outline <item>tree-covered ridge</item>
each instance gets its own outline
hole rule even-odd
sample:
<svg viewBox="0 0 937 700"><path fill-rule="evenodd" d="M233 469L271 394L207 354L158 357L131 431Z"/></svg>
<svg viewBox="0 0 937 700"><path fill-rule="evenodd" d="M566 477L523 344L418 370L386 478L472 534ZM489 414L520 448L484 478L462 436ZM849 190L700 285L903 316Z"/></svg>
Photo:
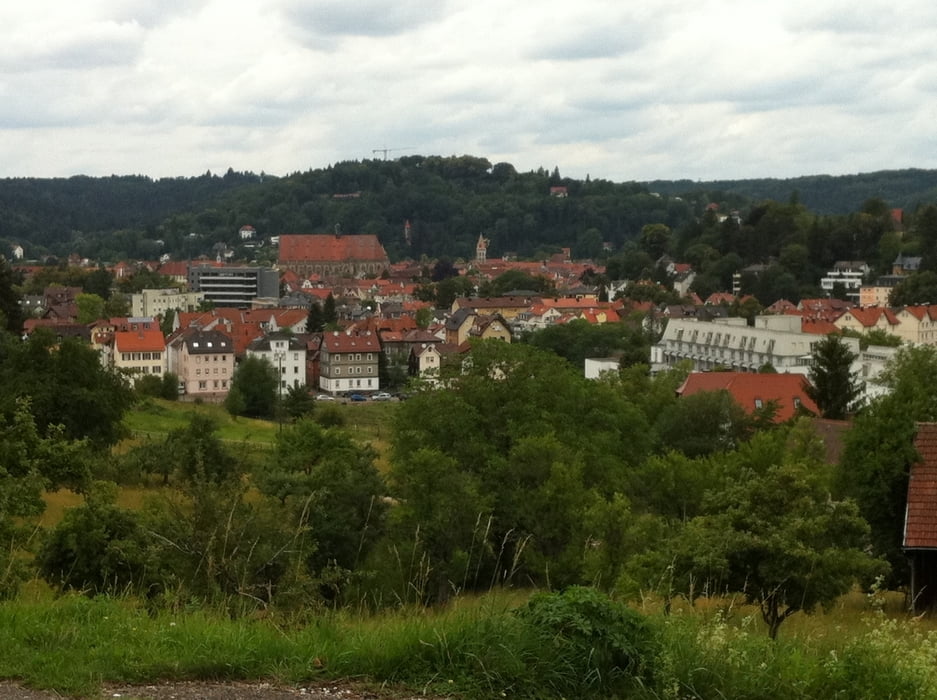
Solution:
<svg viewBox="0 0 937 700"><path fill-rule="evenodd" d="M706 181L677 180L673 181L653 181L646 183L651 190L670 195L683 195L696 192L719 192L749 201L788 201L793 194L808 208L822 215L844 215L858 210L866 200L877 198L883 199L894 207L912 210L923 203L934 202L937 197L937 171L917 169L901 169L839 176L813 175L782 179L776 178ZM717 202L722 197L714 197Z"/></svg>
<svg viewBox="0 0 937 700"><path fill-rule="evenodd" d="M275 251L240 247L238 228L252 224L262 239L286 233L334 231L377 235L393 260L423 257L473 258L479 233L488 238L491 258L509 253L535 259L568 247L575 258L603 258L608 243L615 252L628 242L639 240L646 224L661 224L678 233L699 223L710 203L717 203L724 214L736 209L746 217L753 205L769 200L788 203L795 193L808 219L820 216L842 217L858 211L871 196L911 210L918 204L937 200L937 172L909 170L834 178L820 177L774 181L617 183L600 179L563 178L558 169L519 172L510 164L468 156L408 156L393 160L347 161L278 178L228 170L227 174L153 180L144 176L78 177L63 179L20 178L0 180L0 242L6 255L13 243L24 246L27 258L76 254L95 260L153 259L167 253L176 260L216 254L218 245L230 246L244 259L271 260ZM751 254L730 246L746 262L754 261Z"/></svg>

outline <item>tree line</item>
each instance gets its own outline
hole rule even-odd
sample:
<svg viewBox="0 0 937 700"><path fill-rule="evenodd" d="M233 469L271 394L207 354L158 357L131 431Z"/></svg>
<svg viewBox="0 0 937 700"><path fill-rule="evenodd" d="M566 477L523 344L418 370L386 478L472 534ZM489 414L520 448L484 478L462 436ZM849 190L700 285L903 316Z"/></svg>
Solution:
<svg viewBox="0 0 937 700"><path fill-rule="evenodd" d="M221 440L212 421L196 413L187 427L114 450L122 435L120 415L138 397L101 367L90 349L68 341L55 346L40 334L23 343L8 336L0 349L0 452L8 456L0 476L0 533L4 540L2 592L14 596L20 582L38 572L52 587L98 594L132 593L154 606L220 605L234 614L269 607L442 603L458 593L505 586L555 588L586 583L625 597L653 593L666 601L737 592L758 607L772 637L790 615L828 603L852 587L881 577L898 587L908 580L900 561L898 492L909 461L914 420L929 416L916 381L937 374L937 351L904 351L886 379L895 392L861 412L841 463L829 465L821 442L806 419L775 426L770 410L749 415L723 391L678 398L675 391L686 375L680 369L652 377L639 364L590 382L564 358L529 344L477 343L464 369L447 377L445 390L418 387L412 399L395 405L385 469L378 469L377 453L344 428L340 411L307 403L285 416L272 449L233 449ZM84 501L48 532L36 528L43 491L61 487L84 493ZM115 497L118 484L154 486L143 509L121 508ZM117 382L106 393L98 387L103 381Z"/></svg>

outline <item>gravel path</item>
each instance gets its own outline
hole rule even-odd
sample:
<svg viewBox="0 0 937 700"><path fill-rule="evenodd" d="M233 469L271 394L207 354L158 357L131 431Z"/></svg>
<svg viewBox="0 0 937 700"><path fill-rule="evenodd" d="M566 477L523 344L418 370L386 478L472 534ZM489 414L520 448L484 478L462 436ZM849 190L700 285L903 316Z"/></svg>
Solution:
<svg viewBox="0 0 937 700"><path fill-rule="evenodd" d="M308 700L428 700L429 696L396 694L388 690L373 691L351 685L329 684L311 687L289 687L260 682L246 683L175 682L171 683L136 686L107 686L92 699L119 698L126 700L290 700L304 697ZM71 697L51 691L33 690L11 682L0 682L0 700L61 700ZM452 700L438 697L434 700Z"/></svg>

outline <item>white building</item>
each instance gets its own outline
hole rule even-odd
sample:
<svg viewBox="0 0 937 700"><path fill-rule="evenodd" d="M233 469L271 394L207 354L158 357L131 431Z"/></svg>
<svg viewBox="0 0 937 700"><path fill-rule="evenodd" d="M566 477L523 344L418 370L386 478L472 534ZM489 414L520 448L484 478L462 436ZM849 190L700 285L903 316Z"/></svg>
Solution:
<svg viewBox="0 0 937 700"><path fill-rule="evenodd" d="M140 294L131 294L131 307L133 316L140 317L163 317L168 310L175 309L183 311L192 311L198 309L205 298L204 292L183 292L174 288L167 289L144 289Z"/></svg>
<svg viewBox="0 0 937 700"><path fill-rule="evenodd" d="M651 363L672 367L685 360L693 362L693 371L704 371L722 368L738 371L756 371L768 363L780 372L808 373L813 344L823 337L801 332L801 316L757 316L755 326L748 326L744 318L729 318L712 321L698 321L694 319L674 318L669 320L661 340L651 348ZM858 338L843 338L854 352L858 353Z"/></svg>
<svg viewBox="0 0 937 700"><path fill-rule="evenodd" d="M691 362L693 371L709 371L722 368L730 370L755 372L769 363L777 372L807 375L810 369L814 345L825 336L802 332L800 315L756 316L755 326L748 326L743 318L732 318L704 321L680 318L670 319L660 342L651 348L651 362L654 367L671 368L685 361ZM857 358L852 365L852 370L857 379L866 383L862 398L868 399L883 393L883 388L873 383L895 352L895 348L871 346L865 351L860 350L858 338L841 337L842 341Z"/></svg>
<svg viewBox="0 0 937 700"><path fill-rule="evenodd" d="M833 292L835 285L840 284L844 287L847 298L855 302L859 301L863 279L869 274L870 268L864 261L839 261L834 264L834 268L828 272L820 281L821 288L828 296Z"/></svg>
<svg viewBox="0 0 937 700"><path fill-rule="evenodd" d="M248 356L260 357L265 359L275 368L280 379L278 392L283 395L291 388L305 387L306 383L306 346L291 335L280 333L270 333L265 336L252 341L246 351Z"/></svg>

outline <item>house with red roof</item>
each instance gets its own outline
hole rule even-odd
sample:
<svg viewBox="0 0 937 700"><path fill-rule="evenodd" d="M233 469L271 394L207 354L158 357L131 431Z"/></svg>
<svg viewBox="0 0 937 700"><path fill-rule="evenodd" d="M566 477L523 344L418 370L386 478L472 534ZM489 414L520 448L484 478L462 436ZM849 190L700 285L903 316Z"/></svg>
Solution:
<svg viewBox="0 0 937 700"><path fill-rule="evenodd" d="M735 402L750 414L768 407L773 401L777 411L773 417L773 422L782 423L804 413L819 415L820 411L815 403L807 394L808 385L805 378L798 374L753 373L739 372L707 372L703 373L691 373L677 391L679 396L689 396L705 391L727 391Z"/></svg>
<svg viewBox="0 0 937 700"><path fill-rule="evenodd" d="M857 307L845 310L833 323L838 330L850 330L863 333L876 329L895 335L900 325L900 320L891 309L880 307L861 308Z"/></svg>
<svg viewBox="0 0 937 700"><path fill-rule="evenodd" d="M132 381L146 375L156 375L161 378L167 372L168 363L165 340L163 334L158 328L154 329L140 328L136 330L119 330L114 333L112 361L114 368L130 376Z"/></svg>
<svg viewBox="0 0 937 700"><path fill-rule="evenodd" d="M920 459L910 465L903 537L903 549L910 562L911 574L910 599L913 612L932 610L937 602L937 423L920 423L913 443Z"/></svg>

